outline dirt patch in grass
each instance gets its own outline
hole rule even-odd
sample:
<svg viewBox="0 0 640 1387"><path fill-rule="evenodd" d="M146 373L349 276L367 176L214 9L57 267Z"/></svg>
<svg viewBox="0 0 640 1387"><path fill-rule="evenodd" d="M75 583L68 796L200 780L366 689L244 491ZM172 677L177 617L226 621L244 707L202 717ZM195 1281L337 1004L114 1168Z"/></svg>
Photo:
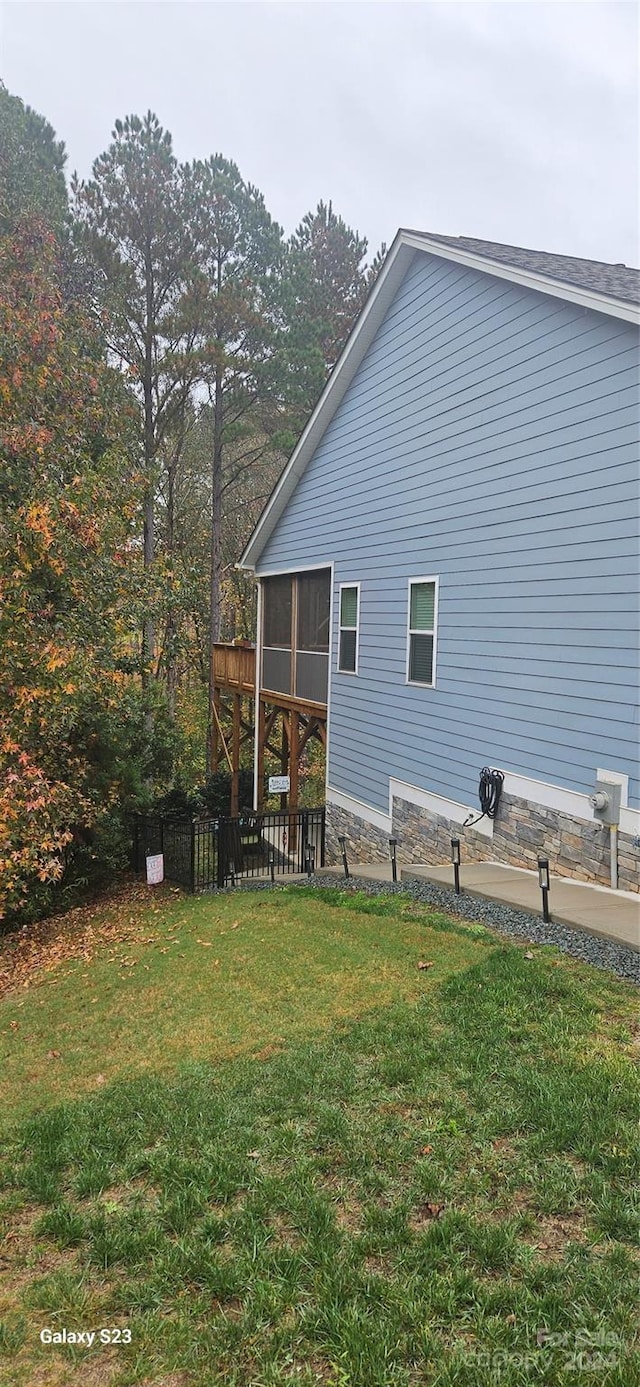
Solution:
<svg viewBox="0 0 640 1387"><path fill-rule="evenodd" d="M192 1380L191 1376L184 1372L179 1372L168 1375L164 1375L160 1378L146 1378L140 1385L140 1387L188 1387Z"/></svg>
<svg viewBox="0 0 640 1387"><path fill-rule="evenodd" d="M578 1214L565 1213L559 1216L536 1214L534 1227L520 1235L522 1241L535 1249L544 1260L550 1262L561 1261L569 1245L577 1243L584 1246L587 1242L587 1224L583 1216Z"/></svg>
<svg viewBox="0 0 640 1387"><path fill-rule="evenodd" d="M15 1383L23 1387L111 1387L122 1365L116 1350L104 1349L98 1358L85 1358L75 1363L65 1362L53 1348L45 1359L34 1359L22 1351L12 1360L12 1377L5 1379L8 1387ZM159 1383L152 1386L160 1387Z"/></svg>
<svg viewBox="0 0 640 1387"><path fill-rule="evenodd" d="M386 1256L378 1255L367 1255L363 1261L363 1270L369 1274L389 1279L393 1271L390 1261Z"/></svg>
<svg viewBox="0 0 640 1387"><path fill-rule="evenodd" d="M79 1207L89 1204L94 1204L99 1208L105 1205L126 1205L136 1203L151 1205L160 1197L160 1191L157 1186L147 1183L141 1176L124 1183L109 1185L98 1195L85 1201L79 1201Z"/></svg>
<svg viewBox="0 0 640 1387"><path fill-rule="evenodd" d="M44 1247L34 1236L34 1227L40 1216L40 1210L22 1210L20 1221L13 1224L0 1240L0 1314L17 1309L22 1294L39 1276L62 1270L68 1271L77 1268L79 1261L78 1251L74 1248L58 1249L48 1243Z"/></svg>
<svg viewBox="0 0 640 1387"><path fill-rule="evenodd" d="M355 1194L337 1176L327 1175L322 1178L321 1186L331 1200L332 1211L338 1228L352 1232L360 1231L363 1219L363 1207L361 1202Z"/></svg>
<svg viewBox="0 0 640 1387"><path fill-rule="evenodd" d="M235 1320L240 1319L244 1311L244 1307L242 1302L239 1297L231 1297L225 1300L217 1298L213 1299L211 1303L211 1309L214 1315L220 1315L229 1320Z"/></svg>
<svg viewBox="0 0 640 1387"><path fill-rule="evenodd" d="M500 1137L493 1140L491 1143L492 1150L503 1159L508 1160L516 1160L518 1155L517 1150L512 1140L507 1137Z"/></svg>
<svg viewBox="0 0 640 1387"><path fill-rule="evenodd" d="M417 1233L422 1232L431 1227L443 1215L446 1205L440 1201L425 1201L413 1210L408 1219L408 1225L412 1232Z"/></svg>
<svg viewBox="0 0 640 1387"><path fill-rule="evenodd" d="M260 1051L255 1052L252 1056L252 1060L265 1061L282 1052L283 1046L277 1043L264 1046Z"/></svg>
<svg viewBox="0 0 640 1387"><path fill-rule="evenodd" d="M303 1241L292 1221L287 1215L280 1212L275 1212L269 1217L268 1226L273 1232L278 1243L292 1250L297 1250L303 1245Z"/></svg>
<svg viewBox="0 0 640 1387"><path fill-rule="evenodd" d="M247 1199L247 1192L243 1190L231 1196L226 1200L210 1200L208 1204L209 1211L214 1214L220 1217L226 1217L232 1214L242 1211L246 1205Z"/></svg>

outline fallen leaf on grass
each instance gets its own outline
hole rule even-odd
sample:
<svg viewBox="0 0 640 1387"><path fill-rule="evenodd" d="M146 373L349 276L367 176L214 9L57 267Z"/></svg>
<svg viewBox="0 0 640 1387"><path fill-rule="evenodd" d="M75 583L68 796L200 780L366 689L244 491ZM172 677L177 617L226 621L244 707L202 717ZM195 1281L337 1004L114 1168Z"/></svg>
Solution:
<svg viewBox="0 0 640 1387"><path fill-rule="evenodd" d="M32 923L7 939L0 956L0 996L18 988L28 989L30 982L45 976L48 986L55 985L60 978L52 976L52 970L72 961L93 962L98 948L127 944L140 926L145 933L149 933L149 921L142 916L130 915L128 911L138 909L147 899L141 884L129 884L105 895L98 908L91 909L86 906L75 907L63 916L56 916Z"/></svg>
<svg viewBox="0 0 640 1387"><path fill-rule="evenodd" d="M431 1145L425 1145L421 1150L421 1155L426 1155L431 1154L433 1149Z"/></svg>
<svg viewBox="0 0 640 1387"><path fill-rule="evenodd" d="M435 966L433 961L418 961L417 966L419 970L427 970Z"/></svg>
<svg viewBox="0 0 640 1387"><path fill-rule="evenodd" d="M528 950L526 951L525 951L523 957L529 960L534 959L534 955L532 951Z"/></svg>
<svg viewBox="0 0 640 1387"><path fill-rule="evenodd" d="M205 947L212 947L212 945L211 941L204 941L200 939L197 939L196 942L202 946Z"/></svg>
<svg viewBox="0 0 640 1387"><path fill-rule="evenodd" d="M10 1022L10 1029L13 1031L17 1031L19 1028L20 1023L19 1022L14 1020Z"/></svg>
<svg viewBox="0 0 640 1387"><path fill-rule="evenodd" d="M47 1059L51 1060L52 1059L56 1059L61 1057L61 1052L55 1049L51 1049L47 1054Z"/></svg>
<svg viewBox="0 0 640 1387"><path fill-rule="evenodd" d="M445 1207L444 1203L438 1203L426 1202L418 1211L421 1218L437 1220L441 1215Z"/></svg>
<svg viewBox="0 0 640 1387"><path fill-rule="evenodd" d="M100 1087L106 1083L106 1077L102 1074L98 1074L95 1079L95 1084Z"/></svg>

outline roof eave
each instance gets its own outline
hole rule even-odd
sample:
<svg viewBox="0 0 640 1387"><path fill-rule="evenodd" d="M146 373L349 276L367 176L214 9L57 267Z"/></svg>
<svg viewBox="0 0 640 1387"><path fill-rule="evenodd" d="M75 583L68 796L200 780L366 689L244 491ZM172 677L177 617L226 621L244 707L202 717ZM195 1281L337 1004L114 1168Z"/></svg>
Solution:
<svg viewBox="0 0 640 1387"><path fill-rule="evenodd" d="M403 230L401 234L405 243L414 248L518 284L577 304L582 307L601 312L640 326L640 306L629 301L588 289L561 279L496 260L465 249L449 246L419 233Z"/></svg>

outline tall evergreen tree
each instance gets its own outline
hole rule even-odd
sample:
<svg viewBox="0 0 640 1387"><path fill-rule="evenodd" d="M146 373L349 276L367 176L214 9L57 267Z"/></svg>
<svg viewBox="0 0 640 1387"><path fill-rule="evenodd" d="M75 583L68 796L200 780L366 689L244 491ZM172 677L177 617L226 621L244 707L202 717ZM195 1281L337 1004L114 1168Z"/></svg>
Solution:
<svg viewBox="0 0 640 1387"><path fill-rule="evenodd" d="M284 310L287 323L285 354L287 365L287 397L292 413L290 443L306 422L337 359L366 297L372 276L366 267L367 240L350 228L334 210L331 201L327 204L321 201L315 211L307 213L288 243L286 267L283 286ZM372 268L376 273L381 259L379 254Z"/></svg>
<svg viewBox="0 0 640 1387"><path fill-rule="evenodd" d="M198 373L194 349L201 287L194 259L193 219L184 172L174 156L170 133L163 128L151 111L142 119L134 115L115 123L112 144L93 164L92 177L86 184L73 180L74 205L83 244L102 273L105 329L110 348L128 376L129 382L140 401L140 440L145 484L144 507L144 562L148 574L152 571L156 552L156 499L163 467L166 473L168 532L171 537L176 454L180 450L193 386ZM153 588L149 583L150 605L145 619L143 637L143 670L147 679L153 670L156 653Z"/></svg>
<svg viewBox="0 0 640 1387"><path fill-rule="evenodd" d="M67 217L68 203L64 171L66 157L64 144L58 140L51 125L0 82L0 235L11 235L25 218L36 217L51 231L59 235Z"/></svg>
<svg viewBox="0 0 640 1387"><path fill-rule="evenodd" d="M282 229L271 219L259 190L244 181L236 165L217 154L205 162L195 163L189 171L190 203L197 211L194 223L197 238L199 262L207 282L207 305L200 338L202 378L208 393L208 407L201 421L210 437L209 692L208 744L210 748L213 716L212 651L221 631L221 599L223 564L223 512L225 492L261 467L272 451L271 438L280 423L281 383L279 379L278 333L280 326L280 277L283 254Z"/></svg>

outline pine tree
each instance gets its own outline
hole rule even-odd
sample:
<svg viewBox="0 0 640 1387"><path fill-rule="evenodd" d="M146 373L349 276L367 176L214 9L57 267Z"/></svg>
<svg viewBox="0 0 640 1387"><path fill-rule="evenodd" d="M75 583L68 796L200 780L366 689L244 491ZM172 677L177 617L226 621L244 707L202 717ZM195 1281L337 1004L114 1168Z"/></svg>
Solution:
<svg viewBox="0 0 640 1387"><path fill-rule="evenodd" d="M24 219L36 217L52 232L59 234L67 217L68 203L64 172L66 157L64 144L57 140L54 130L46 120L13 94L0 81L0 235L10 235Z"/></svg>
<svg viewBox="0 0 640 1387"><path fill-rule="evenodd" d="M175 470L198 366L194 347L202 286L194 256L192 217L184 171L175 158L170 134L150 111L143 119L133 115L116 122L111 146L94 162L91 181L71 183L82 245L101 273L103 320L110 348L127 374L129 383L140 404L140 444L145 485L144 506L144 563L149 579L149 603L143 630L143 672L146 680L155 671L158 594L155 579L157 493L165 472L168 532L171 536Z"/></svg>
<svg viewBox="0 0 640 1387"><path fill-rule="evenodd" d="M196 162L188 172L191 205L195 210L193 226L199 264L207 284L207 302L199 339L202 380L209 396L200 424L210 438L210 537L208 642L209 693L208 746L211 746L213 710L212 660L213 646L220 639L223 568L223 520L225 491L260 471L271 450L270 440L279 423L281 414L278 348L280 275L283 255L282 229L271 219L259 190L243 180L236 165L218 153L205 162Z"/></svg>
<svg viewBox="0 0 640 1387"><path fill-rule="evenodd" d="M285 353L287 365L286 386L287 399L293 414L292 425L294 438L306 422L342 349L367 295L370 279L365 263L368 246L367 240L354 231L334 212L332 204L320 201L315 212L308 212L288 243L286 268L283 288L285 317L287 322ZM374 263L379 267L380 253Z"/></svg>

